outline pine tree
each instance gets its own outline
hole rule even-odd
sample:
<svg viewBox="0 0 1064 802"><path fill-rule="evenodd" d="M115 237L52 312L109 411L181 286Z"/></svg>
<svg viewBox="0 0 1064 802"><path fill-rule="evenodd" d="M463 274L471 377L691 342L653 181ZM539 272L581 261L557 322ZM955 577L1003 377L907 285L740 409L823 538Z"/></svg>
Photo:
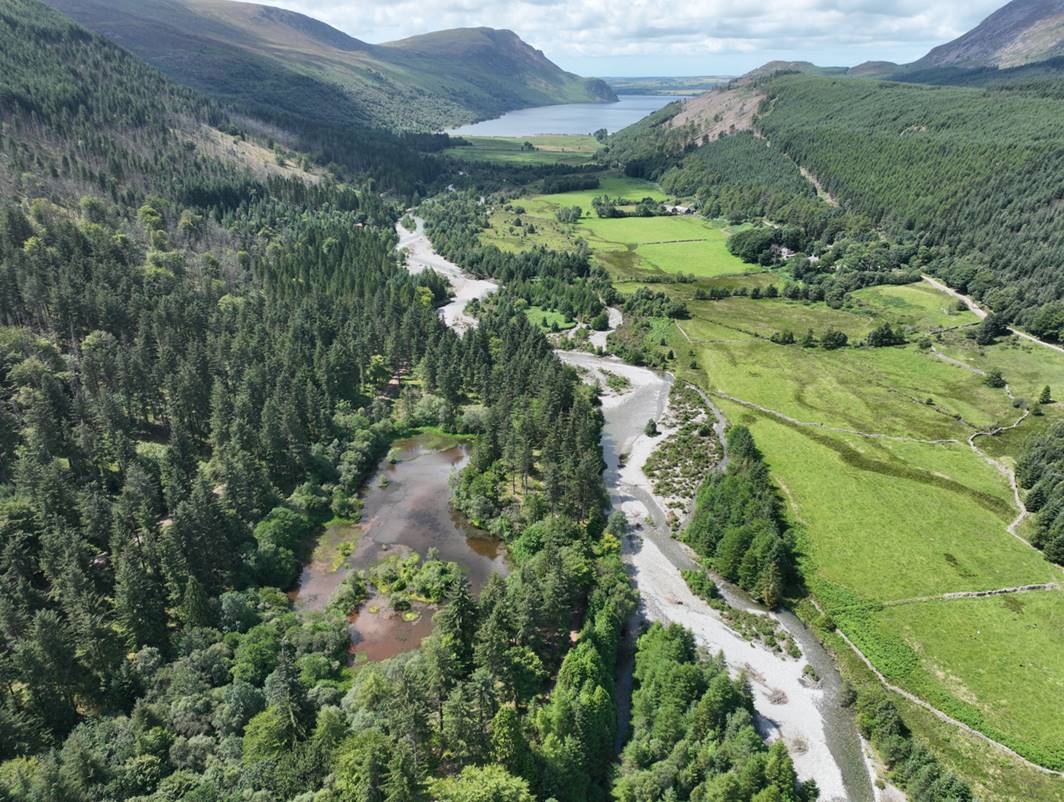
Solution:
<svg viewBox="0 0 1064 802"><path fill-rule="evenodd" d="M177 420L171 428L167 449L163 458L161 469L161 480L167 509L174 512L180 503L187 497L191 489L197 467L194 441L181 422Z"/></svg>
<svg viewBox="0 0 1064 802"><path fill-rule="evenodd" d="M207 627L213 625L215 616L210 600L199 580L192 574L187 579L183 596L179 611L179 617L186 627Z"/></svg>
<svg viewBox="0 0 1064 802"><path fill-rule="evenodd" d="M146 646L165 647L167 637L165 601L165 593L162 583L147 564L135 556L133 547L129 547L125 552L116 555L116 572L114 605L115 613L129 646L134 649Z"/></svg>
<svg viewBox="0 0 1064 802"><path fill-rule="evenodd" d="M524 733L519 715L512 706L506 705L500 707L491 723L490 734L493 761L503 766L514 775L531 779L534 770L529 743Z"/></svg>
<svg viewBox="0 0 1064 802"><path fill-rule="evenodd" d="M299 673L295 665L295 656L293 647L288 642L283 642L279 651L277 667L267 678L265 684L265 693L268 704L282 718L292 740L300 738L305 734L306 720L308 713L306 691L299 679Z"/></svg>
<svg viewBox="0 0 1064 802"><path fill-rule="evenodd" d="M436 629L439 638L453 652L455 668L459 677L467 676L473 666L473 654L477 623L477 608L469 592L468 581L463 575L457 583L450 596L447 605L440 610L435 617Z"/></svg>

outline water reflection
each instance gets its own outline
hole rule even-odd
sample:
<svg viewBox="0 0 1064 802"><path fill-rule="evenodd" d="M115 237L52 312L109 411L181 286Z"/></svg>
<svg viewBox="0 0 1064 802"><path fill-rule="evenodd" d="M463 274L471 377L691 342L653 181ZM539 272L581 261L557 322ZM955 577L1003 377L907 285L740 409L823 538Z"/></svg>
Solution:
<svg viewBox="0 0 1064 802"><path fill-rule="evenodd" d="M339 524L328 527L319 540L310 563L305 564L294 599L295 608L306 611L322 610L344 578L353 570L368 569L386 557L414 552L423 556L433 547L441 559L456 562L464 568L474 591L478 591L493 573L506 574L505 550L500 543L450 509L449 477L467 463L470 449L462 444L442 448L434 435L420 435L396 442L390 455L367 484L362 521L358 524ZM353 654L376 660L414 649L431 631L432 608L415 604L410 612L419 616L416 621L406 620L403 614L392 610L386 597L375 596L349 618Z"/></svg>
<svg viewBox="0 0 1064 802"><path fill-rule="evenodd" d="M446 132L454 136L501 136L512 137L550 134L583 135L605 128L609 133L613 133L638 121L669 103L684 98L677 96L653 95L621 95L619 101L614 103L587 103L565 104L522 109L509 112L498 118L460 127Z"/></svg>

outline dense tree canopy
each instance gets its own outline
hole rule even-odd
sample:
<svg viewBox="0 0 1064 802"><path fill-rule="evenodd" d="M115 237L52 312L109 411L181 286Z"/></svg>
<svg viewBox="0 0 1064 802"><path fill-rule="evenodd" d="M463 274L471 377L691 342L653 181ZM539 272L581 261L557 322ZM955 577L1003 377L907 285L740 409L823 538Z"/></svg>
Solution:
<svg viewBox="0 0 1064 802"><path fill-rule="evenodd" d="M1044 551L1048 559L1064 565L1064 425L1058 422L1028 440L1018 462L1016 475L1019 483L1026 491L1025 504L1028 510L1035 513L1036 528L1032 542Z"/></svg>
<svg viewBox="0 0 1064 802"><path fill-rule="evenodd" d="M723 473L715 472L706 477L697 494L694 513L682 537L698 552L708 558L715 569L726 578L748 590L772 608L779 603L788 584L794 577L793 555L782 514L779 497L766 466L747 427L735 425L727 433L728 466Z"/></svg>
<svg viewBox="0 0 1064 802"><path fill-rule="evenodd" d="M623 753L620 770L613 790L617 802L654 802L694 800L747 799L759 802L811 802L818 797L815 783L799 783L783 742L778 741L768 749L756 731L751 691L744 676L732 679L722 659L700 656L691 633L676 625L655 624L639 638L635 670L636 689L632 701L632 736Z"/></svg>
<svg viewBox="0 0 1064 802"><path fill-rule="evenodd" d="M898 239L934 249L934 268L955 286L984 300L994 309L1055 338L1058 331L1040 316L1059 307L1064 290L1059 268L1064 256L1059 206L1061 198L1060 174L1064 168L1064 137L1059 121L1064 113L1061 100L1020 91L1004 92L787 75L768 84L770 110L757 124L773 144L808 169L850 211L863 214Z"/></svg>

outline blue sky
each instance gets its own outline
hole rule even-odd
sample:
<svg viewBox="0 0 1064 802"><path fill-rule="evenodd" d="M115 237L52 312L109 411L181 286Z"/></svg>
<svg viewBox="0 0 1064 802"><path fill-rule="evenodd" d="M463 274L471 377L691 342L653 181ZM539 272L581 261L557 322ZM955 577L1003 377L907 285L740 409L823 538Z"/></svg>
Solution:
<svg viewBox="0 0 1064 802"><path fill-rule="evenodd" d="M502 3L497 0L259 0L311 15L367 42L381 42L444 28L484 25L512 29L566 69L594 76L739 74L772 59L807 60L824 65L850 66L873 58L904 62L916 59L933 46L961 35L1003 4L1002 0L780 0L758 4L745 0L529 0Z"/></svg>

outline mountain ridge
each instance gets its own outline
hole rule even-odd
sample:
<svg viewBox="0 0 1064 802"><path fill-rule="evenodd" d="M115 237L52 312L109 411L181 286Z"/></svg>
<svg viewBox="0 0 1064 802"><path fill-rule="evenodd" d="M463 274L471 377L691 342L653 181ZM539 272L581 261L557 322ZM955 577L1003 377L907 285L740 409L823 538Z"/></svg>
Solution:
<svg viewBox="0 0 1064 802"><path fill-rule="evenodd" d="M917 68L950 66L977 67L985 66L1014 67L1041 61L1064 54L1064 0L1013 0L989 16L974 28L956 39L933 48L928 54L907 66Z"/></svg>
<svg viewBox="0 0 1064 802"><path fill-rule="evenodd" d="M960 69L990 68L1007 69L1039 63L1064 56L1064 0L1011 0L973 28L954 40L938 45L916 61L904 64L872 59L849 68L822 66L806 61L770 61L744 74L740 80L761 78L784 72L910 80L907 75L943 68Z"/></svg>
<svg viewBox="0 0 1064 802"><path fill-rule="evenodd" d="M498 115L517 108L568 102L610 102L617 98L604 82L564 71L513 32L482 28L463 28L440 31L382 44L366 43L309 16L269 6L225 0L48 0L50 5L98 33L107 36L174 79L224 101L256 110L294 115L309 122L354 123L402 131L433 131Z"/></svg>

